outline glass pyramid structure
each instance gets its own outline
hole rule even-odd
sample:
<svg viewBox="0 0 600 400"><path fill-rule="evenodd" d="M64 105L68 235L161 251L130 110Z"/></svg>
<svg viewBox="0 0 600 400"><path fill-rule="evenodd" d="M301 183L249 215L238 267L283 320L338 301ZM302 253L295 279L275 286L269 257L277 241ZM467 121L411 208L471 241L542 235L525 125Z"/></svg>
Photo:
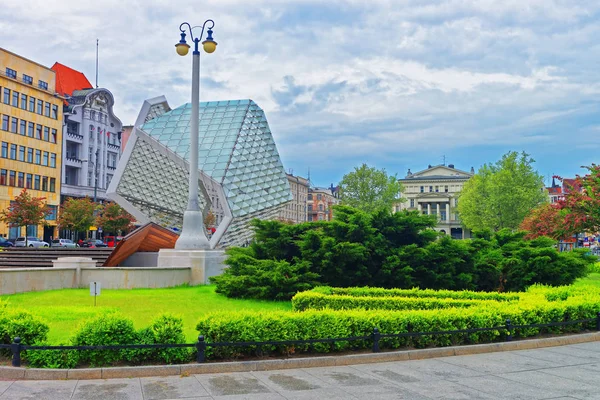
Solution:
<svg viewBox="0 0 600 400"><path fill-rule="evenodd" d="M292 197L287 178L263 110L251 100L200 102L199 135L200 204L211 208L219 223L216 234L210 241L213 247L243 244L249 240L252 233L248 224L254 218L269 219L276 218L280 210ZM160 107L147 103L153 100L167 102L164 97L146 101L138 119L139 123L129 140L107 194L130 212L141 222L155 222L170 228L180 228L187 201L189 170L191 104L186 104L171 110L168 106Z"/></svg>

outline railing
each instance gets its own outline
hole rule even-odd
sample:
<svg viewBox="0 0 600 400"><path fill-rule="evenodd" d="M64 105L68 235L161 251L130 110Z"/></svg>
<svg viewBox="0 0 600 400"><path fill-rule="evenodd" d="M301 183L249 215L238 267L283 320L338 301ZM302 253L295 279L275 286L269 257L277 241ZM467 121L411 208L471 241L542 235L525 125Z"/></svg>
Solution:
<svg viewBox="0 0 600 400"><path fill-rule="evenodd" d="M378 328L374 328L370 334L363 336L336 338L308 339L277 341L227 342L206 342L204 335L199 335L197 343L185 344L154 344L120 345L76 346L33 346L22 344L20 337L15 337L12 344L0 344L0 349L10 349L12 353L12 367L21 367L21 352L27 350L43 351L48 350L109 350L175 348L197 348L196 363L204 363L207 347L245 347L256 346L259 350L264 346L280 346L325 343L346 342L364 340L372 340L372 352L376 353L381 351L380 346L381 339L392 338L414 337L430 335L441 335L464 334L489 331L506 331L505 341L512 341L514 332L518 329L541 328L594 323L596 331L600 331L600 312L596 312L596 317L587 319L536 324L513 325L509 319L501 326L452 330L448 331L408 332L393 334L383 334L379 332Z"/></svg>
<svg viewBox="0 0 600 400"><path fill-rule="evenodd" d="M68 138L72 138L78 140L83 140L84 136L76 133L68 132L67 131L67 136Z"/></svg>

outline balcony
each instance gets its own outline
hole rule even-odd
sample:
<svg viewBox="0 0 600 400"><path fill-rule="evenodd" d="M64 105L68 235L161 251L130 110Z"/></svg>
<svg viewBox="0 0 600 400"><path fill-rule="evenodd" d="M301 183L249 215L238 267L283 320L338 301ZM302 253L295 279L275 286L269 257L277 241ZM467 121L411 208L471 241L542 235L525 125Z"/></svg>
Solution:
<svg viewBox="0 0 600 400"><path fill-rule="evenodd" d="M108 147L109 149L118 150L120 149L120 145L118 144L108 143Z"/></svg>
<svg viewBox="0 0 600 400"><path fill-rule="evenodd" d="M82 166L82 160L76 157L78 156L75 155L67 154L64 160L65 166L75 167L76 168L81 168Z"/></svg>
<svg viewBox="0 0 600 400"><path fill-rule="evenodd" d="M76 133L67 131L66 136L67 140L72 141L79 143L83 143L84 136L83 138L83 136Z"/></svg>

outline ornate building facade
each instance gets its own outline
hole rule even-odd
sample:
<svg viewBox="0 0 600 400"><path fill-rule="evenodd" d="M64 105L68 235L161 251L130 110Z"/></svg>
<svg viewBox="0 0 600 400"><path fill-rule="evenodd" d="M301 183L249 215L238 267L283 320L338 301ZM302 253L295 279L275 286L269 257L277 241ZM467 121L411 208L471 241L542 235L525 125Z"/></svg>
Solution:
<svg viewBox="0 0 600 400"><path fill-rule="evenodd" d="M114 175L121 153L121 139L122 123L113 113L114 99L112 94L109 90L102 88L92 88L91 84L83 74L56 62L52 68L57 74L57 91L65 96L63 135L62 148L63 152L62 175L62 185L61 196L66 197L95 197L99 200L106 200L106 191Z"/></svg>
<svg viewBox="0 0 600 400"><path fill-rule="evenodd" d="M307 205L308 221L331 221L333 218L333 211L332 206L340 203L339 196L339 191L332 185L328 188L322 188L318 187L310 188L307 199Z"/></svg>
<svg viewBox="0 0 600 400"><path fill-rule="evenodd" d="M470 173L456 169L452 163L447 166L441 165L430 167L422 171L414 173L409 170L405 178L399 180L405 189L401 195L406 201L394 205L394 211L407 210L418 210L421 214L436 215L438 219L437 230L458 239L471 238L471 232L462 225L456 207L458 203L458 195L466 181L474 175L473 167Z"/></svg>
<svg viewBox="0 0 600 400"><path fill-rule="evenodd" d="M307 222L307 201L309 189L309 183L308 179L302 177L287 173L287 177L292 195L293 199L282 209L278 219L294 223Z"/></svg>

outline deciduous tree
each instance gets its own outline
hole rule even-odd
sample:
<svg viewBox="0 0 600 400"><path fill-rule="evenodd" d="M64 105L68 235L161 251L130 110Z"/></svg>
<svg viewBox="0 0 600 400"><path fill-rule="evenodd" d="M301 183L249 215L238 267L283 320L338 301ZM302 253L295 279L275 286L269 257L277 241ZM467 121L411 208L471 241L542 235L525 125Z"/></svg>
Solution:
<svg viewBox="0 0 600 400"><path fill-rule="evenodd" d="M394 202L398 202L402 187L396 176L388 176L386 169L378 170L373 167L369 167L364 163L359 167L355 167L353 172L344 175L340 184L340 190L342 203L365 211L370 212L380 208L386 208L391 209Z"/></svg>
<svg viewBox="0 0 600 400"><path fill-rule="evenodd" d="M105 232L117 234L130 230L133 226L135 218L120 206L116 203L110 202L103 205L100 210L100 214L96 219L96 225L103 228Z"/></svg>
<svg viewBox="0 0 600 400"><path fill-rule="evenodd" d="M36 226L42 223L51 212L50 208L48 207L44 197L31 197L25 188L21 193L12 201L8 209L0 211L0 220L8 224L19 227L25 226L26 230L28 226ZM27 233L25 236L26 241L25 244L27 247Z"/></svg>
<svg viewBox="0 0 600 400"><path fill-rule="evenodd" d="M70 198L64 202L61 208L60 216L58 222L60 228L72 230L78 232L85 232L93 225L95 218L94 211L98 206L98 204L94 203L89 197L77 199L75 198Z"/></svg>
<svg viewBox="0 0 600 400"><path fill-rule="evenodd" d="M543 177L533 169L534 160L526 153L519 153L513 151L506 153L496 164L486 164L470 179L465 184L459 196L458 210L462 221L468 228L474 231L482 231L488 229L495 231L505 228L516 230L532 209L547 201L547 196L544 190Z"/></svg>

